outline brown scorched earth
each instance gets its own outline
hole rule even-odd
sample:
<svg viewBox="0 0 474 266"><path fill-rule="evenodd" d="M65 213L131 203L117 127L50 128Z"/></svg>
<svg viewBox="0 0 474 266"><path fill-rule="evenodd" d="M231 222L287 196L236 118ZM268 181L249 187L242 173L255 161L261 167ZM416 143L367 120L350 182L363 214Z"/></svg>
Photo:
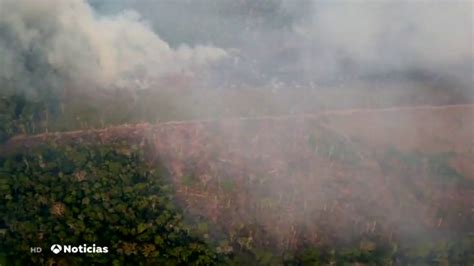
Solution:
<svg viewBox="0 0 474 266"><path fill-rule="evenodd" d="M159 159L168 168L178 201L192 217L199 217L214 224L213 230L232 236L245 234L252 235L255 244L285 249L293 249L305 244L347 243L365 236L375 236L386 240L415 238L425 235L448 234L468 234L474 231L474 105L453 105L451 106L346 110L294 116L239 118L221 120L172 122L157 124L125 125L106 129L44 134L35 136L19 136L12 139L2 148L3 152L33 147L47 140L54 140L58 143L109 143L120 141L152 147L149 160Z"/></svg>

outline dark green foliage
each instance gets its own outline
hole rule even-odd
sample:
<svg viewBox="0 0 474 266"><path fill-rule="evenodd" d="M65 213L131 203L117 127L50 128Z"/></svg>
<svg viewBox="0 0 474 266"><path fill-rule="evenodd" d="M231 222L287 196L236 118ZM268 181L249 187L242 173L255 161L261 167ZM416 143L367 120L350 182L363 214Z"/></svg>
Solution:
<svg viewBox="0 0 474 266"><path fill-rule="evenodd" d="M60 265L94 265L104 263L108 265L142 264L163 265L208 264L239 265L349 265L357 263L368 265L432 265L446 262L458 265L467 265L474 260L472 253L474 242L472 236L450 243L435 244L431 242L403 249L397 248L397 243L386 246L379 241L362 241L360 245L320 247L302 246L297 252L281 254L275 250L267 249L247 243L250 236L237 236L217 248L216 252L196 237L209 234L210 225L204 220L195 226L186 225L179 210L173 204L170 186L165 183L163 170L143 163L141 152L122 146L73 147L68 146L60 149L50 148L0 159L0 263L15 262L19 265L56 263ZM93 244L110 247L108 254L54 255L48 250L52 243L71 244ZM28 249L33 246L43 247L43 254L31 254ZM221 187L225 190L232 190L233 185L224 182Z"/></svg>
<svg viewBox="0 0 474 266"><path fill-rule="evenodd" d="M47 121L50 114L50 109L45 102L28 100L22 95L13 95L9 96L4 96L0 97L0 143L4 142L11 136L18 134L33 134L43 132L47 130ZM52 101L49 105L52 106Z"/></svg>
<svg viewBox="0 0 474 266"><path fill-rule="evenodd" d="M67 147L61 150L47 149L34 153L9 157L1 159L0 172L0 249L8 258L24 265L33 264L48 264L53 261L61 265L126 264L141 264L168 265L187 264L208 265L217 262L217 255L206 245L189 234L181 216L171 201L170 187L162 182L164 173L143 163L138 152L116 147ZM54 243L81 245L94 243L99 246L109 246L109 254L93 254L70 256L53 255L48 248ZM39 254L30 254L29 249L33 246L41 246L45 252Z"/></svg>
<svg viewBox="0 0 474 266"><path fill-rule="evenodd" d="M181 265L189 264L254 265L420 265L474 265L474 241L472 236L439 245L428 243L402 249L395 244L384 246L382 241L368 245L318 247L302 246L297 251L283 254L269 248L250 244L252 239L256 240L264 235L238 235L225 240L217 249L218 255L196 236L212 234L215 229L210 221L202 221L194 227L185 226L179 210L174 207L170 186L163 182L164 173L144 163L140 151L130 149L125 146L67 147L56 149L51 147L34 153L0 158L0 266L12 262L22 265L56 263L60 265L92 265L96 264L117 265ZM155 121L182 119L182 115L164 104L142 102L156 97L139 97L138 110L121 110L129 100L107 104L78 101L74 104L61 104L52 100L35 102L17 95L0 98L0 143L17 134L32 134L41 132L105 126L124 122ZM414 153L407 153L392 149L381 158L381 167L398 169L402 166L414 173L428 172L430 178L445 182L459 181L464 178L449 164L452 154L429 155ZM309 148L318 155L328 159L346 163L356 164L363 160L359 143L326 129L322 129L308 137ZM110 251L107 255L54 256L48 249L52 243L77 244L95 244L109 247ZM238 192L236 184L230 179L222 179L219 185L224 193ZM193 187L198 180L193 172L181 178L183 185ZM33 246L42 246L43 254L30 254L29 249ZM109 113L101 106L109 106L113 112Z"/></svg>

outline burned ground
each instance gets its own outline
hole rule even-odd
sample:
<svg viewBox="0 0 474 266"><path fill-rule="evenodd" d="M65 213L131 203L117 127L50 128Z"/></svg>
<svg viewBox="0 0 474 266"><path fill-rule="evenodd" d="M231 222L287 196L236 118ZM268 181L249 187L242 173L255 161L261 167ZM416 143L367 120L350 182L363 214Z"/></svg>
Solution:
<svg viewBox="0 0 474 266"><path fill-rule="evenodd" d="M159 160L167 167L174 189L177 202L185 209L190 218L204 221L214 228L210 238L218 238L222 233L246 250L256 247L274 250L296 250L308 245L324 246L352 244L370 240L379 243L402 243L409 244L436 239L453 238L473 233L474 215L474 179L472 166L474 162L474 108L468 105L453 106L347 110L292 116L249 118L129 125L104 129L15 137L3 146L3 152L24 148L31 149L43 143L94 143L123 142L148 148L148 161Z"/></svg>

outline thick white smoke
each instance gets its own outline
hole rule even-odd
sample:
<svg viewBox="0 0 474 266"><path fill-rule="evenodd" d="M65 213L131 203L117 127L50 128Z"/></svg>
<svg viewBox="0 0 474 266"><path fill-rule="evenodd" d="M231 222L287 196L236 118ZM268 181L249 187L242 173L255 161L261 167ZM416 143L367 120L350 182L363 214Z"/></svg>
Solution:
<svg viewBox="0 0 474 266"><path fill-rule="evenodd" d="M160 78L178 73L192 73L227 55L224 50L209 46L200 46L190 47L183 45L176 49L172 48L145 24L136 12L125 11L113 16L102 16L96 13L85 0L20 0L0 0L0 82L16 89L43 89L40 87L57 85L78 87L83 86L102 88L117 87L129 87L133 89Z"/></svg>
<svg viewBox="0 0 474 266"><path fill-rule="evenodd" d="M298 85L307 87L314 83L318 87L331 86L343 79L349 88L356 82L369 83L382 76L399 83L394 86L401 87L400 81L426 83L431 86L435 83L444 90L450 90L459 85L465 91L472 87L474 22L474 1L470 0L317 0L238 0L161 1L119 0L111 1L89 0L96 9L104 13L115 14L130 8L136 10L151 23L157 32L173 45L181 43L212 43L231 51L237 51L236 60L230 59L219 67L219 71L210 77L217 78L216 87L226 82L232 87L246 86L253 87L283 84L288 88L294 88Z"/></svg>
<svg viewBox="0 0 474 266"><path fill-rule="evenodd" d="M318 53L320 61L324 61L326 75L338 75L348 62L359 72L376 72L411 71L415 70L448 75L467 86L472 86L472 75L474 60L474 1L468 0L446 1L442 0L426 1L404 1L386 0L370 1L355 0L351 1L318 1L311 7L313 11L310 16L306 17L294 25L295 32L306 42L312 43L318 49L312 53ZM316 61L312 65L321 64Z"/></svg>
<svg viewBox="0 0 474 266"><path fill-rule="evenodd" d="M460 62L473 57L473 1L399 1L385 0L383 1L364 1L322 2L315 6L313 15L308 23L297 26L301 33L314 40L340 51L357 60L370 62L391 59L396 57L413 60L419 60L426 64L434 64Z"/></svg>

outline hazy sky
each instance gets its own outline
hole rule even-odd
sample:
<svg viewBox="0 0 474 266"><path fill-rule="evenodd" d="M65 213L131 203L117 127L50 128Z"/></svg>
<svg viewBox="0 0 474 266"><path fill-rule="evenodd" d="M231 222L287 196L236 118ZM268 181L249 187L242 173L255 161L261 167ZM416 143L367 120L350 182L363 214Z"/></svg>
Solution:
<svg viewBox="0 0 474 266"><path fill-rule="evenodd" d="M183 73L208 77L211 86L270 86L277 83L306 85L314 83L323 84L339 81L368 80L376 78L395 79L443 79L453 86L462 86L472 91L473 55L473 0L436 1L355 0L337 1L285 0L165 0L161 1L143 0L41 0L0 0L0 80L12 86L28 87L41 83L84 83L99 87L128 86L147 88L163 76Z"/></svg>
<svg viewBox="0 0 474 266"><path fill-rule="evenodd" d="M213 44L235 52L235 57L231 64L226 66L227 71L233 71L232 75L246 76L249 80L287 79L292 80L317 80L372 75L376 72L383 74L390 72L426 72L449 76L455 75L457 79L467 78L472 74L473 54L473 1L468 0L454 1L393 1L389 0L369 1L354 0L338 1L285 0L259 1L241 0L159 1L126 0L122 1L90 1L102 13L115 14L127 9L137 10L167 42L174 46L182 43L195 44Z"/></svg>

